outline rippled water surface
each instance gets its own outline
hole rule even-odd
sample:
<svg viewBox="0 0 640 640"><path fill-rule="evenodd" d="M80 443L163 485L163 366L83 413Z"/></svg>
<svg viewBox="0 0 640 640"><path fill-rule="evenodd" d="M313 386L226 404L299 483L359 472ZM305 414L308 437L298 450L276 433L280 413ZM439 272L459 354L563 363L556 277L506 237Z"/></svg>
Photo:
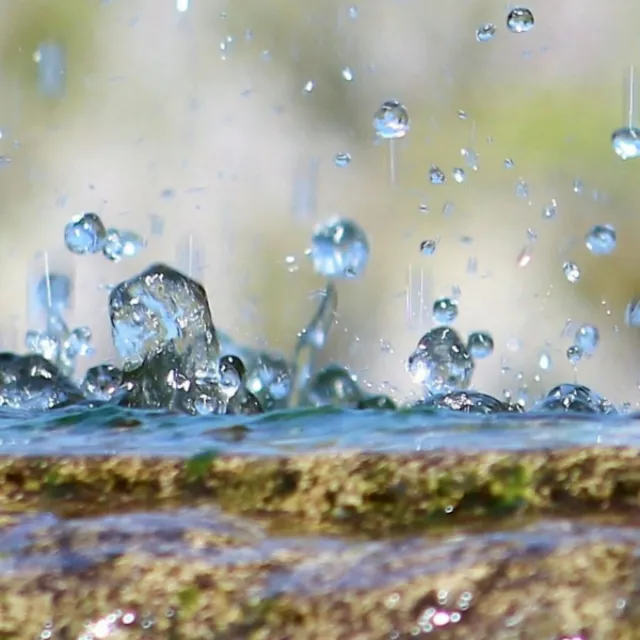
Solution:
<svg viewBox="0 0 640 640"><path fill-rule="evenodd" d="M205 449L248 454L271 455L295 451L362 449L378 451L405 451L451 448L465 450L553 448L598 445L640 445L640 413L621 416L555 415L534 413L482 417L435 414L414 410L392 412L375 410L353 411L334 409L287 410L254 417L233 416L214 418L201 418L104 406L97 408L72 407L37 416L12 413L0 414L0 452L6 454L34 455L51 454L94 454L191 455Z"/></svg>

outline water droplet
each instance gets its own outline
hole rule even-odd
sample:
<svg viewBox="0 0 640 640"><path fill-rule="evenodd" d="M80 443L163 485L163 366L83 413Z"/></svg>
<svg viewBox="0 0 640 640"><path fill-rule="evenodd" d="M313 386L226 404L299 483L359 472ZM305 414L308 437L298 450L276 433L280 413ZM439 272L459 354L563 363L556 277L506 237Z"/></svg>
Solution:
<svg viewBox="0 0 640 640"><path fill-rule="evenodd" d="M454 168L452 173L454 181L458 183L461 183L465 181L466 175L464 169L460 168Z"/></svg>
<svg viewBox="0 0 640 640"><path fill-rule="evenodd" d="M595 255L606 255L610 254L615 250L617 243L617 235L614 227L610 225L594 225L589 231L585 238L585 244L588 250Z"/></svg>
<svg viewBox="0 0 640 640"><path fill-rule="evenodd" d="M625 312L625 322L628 326L633 327L640 327L640 299L635 298L630 300L626 307Z"/></svg>
<svg viewBox="0 0 640 640"><path fill-rule="evenodd" d="M103 247L103 253L106 258L114 262L119 262L122 258L135 256L146 246L146 242L140 235L135 232L111 228L107 231L105 243Z"/></svg>
<svg viewBox="0 0 640 640"><path fill-rule="evenodd" d="M350 82L354 79L354 75L352 69L347 66L342 69L341 74L344 80Z"/></svg>
<svg viewBox="0 0 640 640"><path fill-rule="evenodd" d="M314 406L337 406L354 408L363 400L364 395L351 373L345 368L339 365L332 364L319 371L310 382L306 393L308 402Z"/></svg>
<svg viewBox="0 0 640 640"><path fill-rule="evenodd" d="M338 152L334 158L334 162L335 166L342 168L346 167L350 164L352 159L350 154L346 152Z"/></svg>
<svg viewBox="0 0 640 640"><path fill-rule="evenodd" d="M485 23L476 30L476 40L479 42L486 42L492 40L496 34L496 26L492 23Z"/></svg>
<svg viewBox="0 0 640 640"><path fill-rule="evenodd" d="M113 365L104 364L89 368L86 373L82 385L82 391L91 399L105 401L111 400L120 387L122 380L122 371Z"/></svg>
<svg viewBox="0 0 640 640"><path fill-rule="evenodd" d="M489 332L474 332L469 335L468 340L467 348L471 356L478 359L487 357L493 353L494 349L494 343L493 338Z"/></svg>
<svg viewBox="0 0 640 640"><path fill-rule="evenodd" d="M573 284L577 283L581 277L581 273L579 267L575 263L569 262L564 262L562 268L567 281Z"/></svg>
<svg viewBox="0 0 640 640"><path fill-rule="evenodd" d="M414 382L422 384L429 393L438 393L452 391L456 389L465 389L469 385L474 367L473 360L460 337L452 328L443 326L434 328L422 337L415 350L408 359L407 368Z"/></svg>
<svg viewBox="0 0 640 640"><path fill-rule="evenodd" d="M538 364L539 368L543 370L543 371L547 371L551 369L552 365L552 361L550 356L548 352L544 351L539 354Z"/></svg>
<svg viewBox="0 0 640 640"><path fill-rule="evenodd" d="M461 155L466 163L467 167L474 171L478 171L479 164L478 163L478 155L473 149L467 148L461 148Z"/></svg>
<svg viewBox="0 0 640 640"><path fill-rule="evenodd" d="M442 170L438 166L432 165L429 171L429 177L431 184L437 185L446 183L446 176Z"/></svg>
<svg viewBox="0 0 640 640"><path fill-rule="evenodd" d="M583 355L583 351L579 346L575 345L571 345L566 352L566 356L571 364L576 365L581 359Z"/></svg>
<svg viewBox="0 0 640 640"><path fill-rule="evenodd" d="M219 368L220 379L219 381L221 393L228 399L236 395L241 388L245 374L245 367L243 362L238 356L232 355L225 355L220 359Z"/></svg>
<svg viewBox="0 0 640 640"><path fill-rule="evenodd" d="M357 6L353 5L348 8L348 14L350 18L354 20L358 18L358 10Z"/></svg>
<svg viewBox="0 0 640 640"><path fill-rule="evenodd" d="M533 14L529 9L522 7L514 7L509 13L507 17L506 24L509 31L513 33L522 33L530 31L534 26L535 22Z"/></svg>
<svg viewBox="0 0 640 640"><path fill-rule="evenodd" d="M315 84L313 80L308 80L310 81L307 81L303 88L303 91L308 94L312 92L314 88Z"/></svg>
<svg viewBox="0 0 640 640"><path fill-rule="evenodd" d="M599 342L600 337L598 328L593 325L587 324L582 324L577 330L575 336L575 345L583 352L588 355L592 355L594 352Z"/></svg>
<svg viewBox="0 0 640 640"><path fill-rule="evenodd" d="M614 131L611 137L611 142L614 152L623 160L636 158L640 156L640 129L635 127L623 127Z"/></svg>
<svg viewBox="0 0 640 640"><path fill-rule="evenodd" d="M96 253L102 250L105 242L107 233L103 223L99 216L94 213L85 213L81 215L73 217L71 221L65 226L64 235L65 244L68 250L75 254L80 255L91 253Z"/></svg>
<svg viewBox="0 0 640 640"><path fill-rule="evenodd" d="M421 242L420 246L420 250L423 255L433 255L437 247L437 240L428 239Z"/></svg>
<svg viewBox="0 0 640 640"><path fill-rule="evenodd" d="M510 158L508 158L504 160L504 167L508 169L514 168L515 164L513 160Z"/></svg>
<svg viewBox="0 0 640 640"><path fill-rule="evenodd" d="M583 190L584 186L584 185L581 179L577 178L573 180L572 191L577 194L581 194Z"/></svg>
<svg viewBox="0 0 640 640"><path fill-rule="evenodd" d="M405 107L396 100L389 100L384 102L374 115L373 124L377 136L384 139L394 139L403 138L408 132L410 128L410 123L408 113Z"/></svg>
<svg viewBox="0 0 640 640"><path fill-rule="evenodd" d="M458 304L456 300L446 297L438 299L434 302L432 311L435 321L444 324L449 324L457 319L458 313Z"/></svg>
<svg viewBox="0 0 640 640"><path fill-rule="evenodd" d="M557 214L557 201L553 198L550 203L547 204L543 207L542 212L543 218L549 220L555 218Z"/></svg>
<svg viewBox="0 0 640 640"><path fill-rule="evenodd" d="M316 227L313 232L311 253L314 269L317 273L326 277L351 278L359 276L363 271L368 261L369 255L369 246L365 233L355 221L334 217L327 222Z"/></svg>
<svg viewBox="0 0 640 640"><path fill-rule="evenodd" d="M524 179L520 178L517 182L516 187L516 194L518 198L524 199L528 199L530 194L529 191L529 187L527 183Z"/></svg>

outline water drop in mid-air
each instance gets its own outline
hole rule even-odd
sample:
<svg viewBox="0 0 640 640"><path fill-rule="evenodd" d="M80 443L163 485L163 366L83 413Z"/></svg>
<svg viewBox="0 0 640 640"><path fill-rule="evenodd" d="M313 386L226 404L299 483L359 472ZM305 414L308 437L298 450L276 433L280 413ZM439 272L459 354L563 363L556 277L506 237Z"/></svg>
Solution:
<svg viewBox="0 0 640 640"><path fill-rule="evenodd" d="M107 233L103 223L99 216L94 213L85 213L75 217L65 226L64 235L65 244L68 250L75 254L80 255L91 253L96 253L102 250L106 240Z"/></svg>
<svg viewBox="0 0 640 640"><path fill-rule="evenodd" d="M507 17L506 24L509 31L513 33L522 33L530 31L534 26L535 22L533 14L528 8L520 7L514 7L509 13Z"/></svg>
<svg viewBox="0 0 640 640"><path fill-rule="evenodd" d="M595 350L599 342L600 336L598 328L596 326L588 324L583 324L577 329L575 336L575 344L584 354L591 355Z"/></svg>
<svg viewBox="0 0 640 640"><path fill-rule="evenodd" d="M359 276L363 271L368 261L369 253L369 245L365 233L355 221L334 217L327 222L317 226L314 231L312 239L311 255L315 272L325 277L344 278L353 278Z"/></svg>
<svg viewBox="0 0 640 640"><path fill-rule="evenodd" d="M467 349L472 357L479 359L487 357L493 353L494 347L494 340L490 333L483 331L474 332L469 335L468 340Z"/></svg>
<svg viewBox="0 0 640 640"><path fill-rule="evenodd" d="M457 318L458 314L458 304L456 300L446 297L435 300L433 307L433 316L436 322L443 324L449 324Z"/></svg>
<svg viewBox="0 0 640 640"><path fill-rule="evenodd" d="M579 267L575 263L569 262L564 262L562 268L567 281L573 284L577 283L581 277L581 273Z"/></svg>
<svg viewBox="0 0 640 640"><path fill-rule="evenodd" d="M549 220L555 218L557 214L557 201L553 198L550 203L546 204L543 208L542 212L543 218Z"/></svg>
<svg viewBox="0 0 640 640"><path fill-rule="evenodd" d="M462 168L454 168L452 173L454 181L458 183L463 183L466 177L465 170Z"/></svg>
<svg viewBox="0 0 640 640"><path fill-rule="evenodd" d="M429 171L429 179L431 184L438 185L446 183L446 176L442 170L438 166L432 165Z"/></svg>
<svg viewBox="0 0 640 640"><path fill-rule="evenodd" d="M608 225L594 225L585 236L585 245L590 252L595 255L606 255L610 254L615 250L617 243L617 236L614 226Z"/></svg>
<svg viewBox="0 0 640 640"><path fill-rule="evenodd" d="M614 131L611 137L611 142L614 152L623 160L636 158L640 156L640 129L635 127L623 127Z"/></svg>
<svg viewBox="0 0 640 640"><path fill-rule="evenodd" d="M135 256L146 246L146 242L141 236L134 232L115 229L112 228L107 231L105 243L102 250L105 257L113 262L119 262L122 258Z"/></svg>
<svg viewBox="0 0 640 640"><path fill-rule="evenodd" d="M485 23L477 29L475 34L477 42L485 42L489 41L493 39L496 33L496 26L492 23Z"/></svg>
<svg viewBox="0 0 640 640"><path fill-rule="evenodd" d="M428 239L421 242L420 246L420 250L423 255L433 255L437 247L437 240Z"/></svg>
<svg viewBox="0 0 640 640"><path fill-rule="evenodd" d="M401 103L396 100L389 100L384 102L374 115L373 124L377 136L384 139L396 139L403 138L408 132L410 128L410 122L407 110Z"/></svg>
<svg viewBox="0 0 640 640"><path fill-rule="evenodd" d="M348 166L351 162L351 155L346 152L338 152L334 157L334 162L335 166L343 168Z"/></svg>

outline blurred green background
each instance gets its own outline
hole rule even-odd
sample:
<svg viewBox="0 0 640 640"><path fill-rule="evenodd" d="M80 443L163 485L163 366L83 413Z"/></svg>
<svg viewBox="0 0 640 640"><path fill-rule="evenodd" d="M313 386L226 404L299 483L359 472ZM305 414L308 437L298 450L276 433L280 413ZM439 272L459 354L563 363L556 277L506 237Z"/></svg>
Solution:
<svg viewBox="0 0 640 640"><path fill-rule="evenodd" d="M529 34L511 34L505 29L505 3L484 1L433 2L369 0L356 6L334 0L221 2L173 0L0 0L0 196L3 316L0 335L4 348L22 348L25 328L37 322L27 300L27 286L44 268L38 252L47 251L53 268L75 275L74 323L93 327L100 359L112 358L107 311L107 287L160 258L185 268L184 246L193 235L199 273L207 288L216 324L242 341L289 352L317 302L310 294L323 285L305 256L313 225L337 212L360 221L370 236L373 256L364 279L339 285L340 310L325 358L346 361L366 384L412 392L403 361L430 325L432 300L459 287L461 333L484 328L495 335L496 354L479 364L474 383L482 391L538 394L558 381L580 380L617 400L638 400L638 330L624 325L624 308L638 290L638 161L623 162L611 152L610 133L625 122L625 76L630 65L640 62L636 31L640 7L630 0L609 4L574 0L529 2L537 23ZM143 233L149 244L140 257L114 265L100 256L75 258L63 250L63 227L71 216L83 210L96 210L107 223ZM404 102L412 119L411 133L396 145L396 183L390 184L388 147L373 142L372 115L390 97ZM596 323L602 336L598 351L573 369L564 356L578 324ZM584 235L595 222L616 226L619 247L612 256L592 257L584 246ZM474 30L487 21L499 28L492 42L477 43ZM573 285L564 278L561 265L568 260L579 264L582 279ZM445 185L430 185L427 173L436 164L449 176ZM467 168L460 149L467 147L478 153L478 171ZM420 242L439 238L434 256L420 255ZM545 221L541 209L553 199L559 204L556 218ZM339 151L352 154L351 165L339 169L332 160ZM467 179L459 185L450 177L453 167L466 167ZM551 355L552 369L540 370L540 353ZM529 197L517 196L518 180L527 182ZM527 267L517 266L523 249L532 255ZM348 66L354 79L342 76Z"/></svg>

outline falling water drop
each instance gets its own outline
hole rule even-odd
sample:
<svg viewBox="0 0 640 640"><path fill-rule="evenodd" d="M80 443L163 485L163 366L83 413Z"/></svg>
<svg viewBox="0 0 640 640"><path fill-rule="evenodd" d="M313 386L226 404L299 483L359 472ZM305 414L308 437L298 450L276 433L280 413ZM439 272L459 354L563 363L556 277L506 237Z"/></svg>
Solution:
<svg viewBox="0 0 640 640"><path fill-rule="evenodd" d="M410 128L410 122L408 113L405 107L398 100L386 100L374 114L373 123L374 129L377 136L382 139L389 140L390 166L390 173L391 183L395 184L395 152L394 141L405 137Z"/></svg>
<svg viewBox="0 0 640 640"><path fill-rule="evenodd" d="M66 225L64 232L64 238L67 249L73 253L79 255L90 253L96 253L102 250L105 243L107 234L103 222L97 214L93 213L85 213L81 215L73 217L71 221Z"/></svg>
<svg viewBox="0 0 640 640"><path fill-rule="evenodd" d="M477 29L475 34L477 42L486 42L492 40L496 34L496 26L492 23L485 23Z"/></svg>
<svg viewBox="0 0 640 640"><path fill-rule="evenodd" d="M366 234L356 222L338 217L334 217L325 223L316 226L312 238L311 256L315 272L325 277L342 278L354 278L360 275L365 269L369 256L369 247Z"/></svg>
<svg viewBox="0 0 640 640"><path fill-rule="evenodd" d="M595 255L606 255L610 254L616 249L617 241L617 235L614 227L610 225L594 225L589 231L585 238L585 245L590 252Z"/></svg>
<svg viewBox="0 0 640 640"><path fill-rule="evenodd" d="M542 212L543 218L549 220L555 218L557 214L557 201L553 198L550 203L546 204L543 208Z"/></svg>
<svg viewBox="0 0 640 640"><path fill-rule="evenodd" d="M435 321L442 324L450 324L458 317L458 304L456 300L446 297L437 299L434 303L432 311Z"/></svg>
<svg viewBox="0 0 640 640"><path fill-rule="evenodd" d="M347 81L350 82L354 79L354 75L352 69L348 66L347 66L342 69L341 74L342 78Z"/></svg>
<svg viewBox="0 0 640 640"><path fill-rule="evenodd" d="M508 14L506 24L509 31L513 33L522 33L530 31L534 26L535 22L533 14L528 8L522 7L514 7Z"/></svg>
<svg viewBox="0 0 640 640"><path fill-rule="evenodd" d="M493 338L490 333L482 331L480 332L474 332L470 334L468 338L467 349L472 357L479 359L487 357L493 353L494 349L494 343Z"/></svg>
<svg viewBox="0 0 640 640"><path fill-rule="evenodd" d="M628 79L626 83L627 94L626 105L626 125L617 129L612 133L611 142L614 152L623 160L636 158L640 156L640 129L635 126L636 112L636 94L635 69L633 65L629 68Z"/></svg>
<svg viewBox="0 0 640 640"><path fill-rule="evenodd" d="M564 262L562 268L567 281L573 284L577 283L580 280L581 274L579 267L575 263L569 262Z"/></svg>

